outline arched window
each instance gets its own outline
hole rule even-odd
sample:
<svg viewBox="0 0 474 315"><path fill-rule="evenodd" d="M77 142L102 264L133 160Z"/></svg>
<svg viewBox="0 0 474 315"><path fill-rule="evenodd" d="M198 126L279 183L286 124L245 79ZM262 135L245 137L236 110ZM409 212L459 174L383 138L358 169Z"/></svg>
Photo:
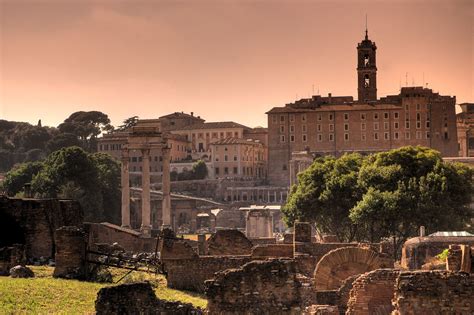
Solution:
<svg viewBox="0 0 474 315"><path fill-rule="evenodd" d="M364 85L367 89L370 85L370 81L369 76L367 73L364 78Z"/></svg>
<svg viewBox="0 0 474 315"><path fill-rule="evenodd" d="M370 55L366 54L364 56L364 66L366 67L370 65L369 60L369 56Z"/></svg>

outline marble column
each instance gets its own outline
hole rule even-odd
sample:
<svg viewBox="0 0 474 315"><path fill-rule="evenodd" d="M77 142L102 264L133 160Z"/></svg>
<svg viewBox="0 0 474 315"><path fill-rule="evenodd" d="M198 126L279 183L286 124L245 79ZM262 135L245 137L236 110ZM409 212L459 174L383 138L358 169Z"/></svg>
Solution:
<svg viewBox="0 0 474 315"><path fill-rule="evenodd" d="M121 215L122 227L130 228L130 198L129 175L129 153L128 149L122 149L121 168L121 191L122 195L121 210Z"/></svg>
<svg viewBox="0 0 474 315"><path fill-rule="evenodd" d="M151 227L150 220L151 222L150 189L150 149L142 149L142 216L141 233L145 236L151 236Z"/></svg>
<svg viewBox="0 0 474 315"><path fill-rule="evenodd" d="M170 185L170 148L165 146L162 150L163 159L162 184L162 192L163 196L162 205L162 217L163 227L171 227L171 208Z"/></svg>

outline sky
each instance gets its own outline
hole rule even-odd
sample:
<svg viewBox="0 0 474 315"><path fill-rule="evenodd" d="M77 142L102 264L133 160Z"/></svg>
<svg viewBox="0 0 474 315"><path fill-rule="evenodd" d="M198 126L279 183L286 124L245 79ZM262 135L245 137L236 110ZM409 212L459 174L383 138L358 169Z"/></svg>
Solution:
<svg viewBox="0 0 474 315"><path fill-rule="evenodd" d="M115 126L128 117L154 118L176 111L193 112L208 121L235 121L252 127L267 125L266 111L312 94L352 95L357 98L356 45L363 39L367 14L369 38L377 44L377 76L378 96L398 93L401 85L424 85L444 95L456 95L457 103L474 102L474 1L470 0L406 0L364 1L360 0L308 1L295 0L281 1L220 1L100 0L0 0L0 119L31 122L35 124L41 118L43 125L57 126L74 111L98 110L107 113Z"/></svg>

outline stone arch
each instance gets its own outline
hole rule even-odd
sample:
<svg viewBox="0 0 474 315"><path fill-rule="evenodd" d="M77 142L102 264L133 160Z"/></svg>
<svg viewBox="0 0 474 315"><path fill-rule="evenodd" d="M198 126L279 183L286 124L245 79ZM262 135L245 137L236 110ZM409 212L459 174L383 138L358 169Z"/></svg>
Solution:
<svg viewBox="0 0 474 315"><path fill-rule="evenodd" d="M376 269L393 267L393 261L390 259L385 257L371 249L362 247L342 247L329 252L322 257L317 264L314 273L314 283L316 290L337 290L343 282L347 278L357 274L361 274Z"/></svg>
<svg viewBox="0 0 474 315"><path fill-rule="evenodd" d="M353 282L348 301L346 314L369 314L378 315L391 314L394 309L392 303L395 291L395 287L396 281L399 275L399 271L392 269L378 269L361 275Z"/></svg>

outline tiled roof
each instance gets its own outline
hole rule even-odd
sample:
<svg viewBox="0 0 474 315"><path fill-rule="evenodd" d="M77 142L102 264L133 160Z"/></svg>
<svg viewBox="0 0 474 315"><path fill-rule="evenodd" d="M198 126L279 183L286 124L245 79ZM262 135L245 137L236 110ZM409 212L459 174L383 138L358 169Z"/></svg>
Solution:
<svg viewBox="0 0 474 315"><path fill-rule="evenodd" d="M368 111L373 110L384 110L397 109L401 108L400 105L390 104L376 104L372 105L364 104L355 104L351 105L345 104L334 104L328 105L324 104L316 108L294 108L290 106L280 107L275 107L266 113L306 113L314 112L337 111L353 111L357 110L361 111L364 110Z"/></svg>
<svg viewBox="0 0 474 315"><path fill-rule="evenodd" d="M188 130L207 129L212 129L233 128L239 128L250 129L249 127L230 121L226 121L224 122L210 122L194 124L178 129L181 130Z"/></svg>
<svg viewBox="0 0 474 315"><path fill-rule="evenodd" d="M242 144L259 145L262 143L260 142L255 140L249 139L247 139L230 137L229 138L221 139L211 143L212 144L218 145L235 144Z"/></svg>
<svg viewBox="0 0 474 315"><path fill-rule="evenodd" d="M197 120L200 120L204 121L204 119L200 118L200 117L189 114L182 112L176 112L162 116L158 117L161 119L162 118L176 118L180 117L187 118L193 118Z"/></svg>

